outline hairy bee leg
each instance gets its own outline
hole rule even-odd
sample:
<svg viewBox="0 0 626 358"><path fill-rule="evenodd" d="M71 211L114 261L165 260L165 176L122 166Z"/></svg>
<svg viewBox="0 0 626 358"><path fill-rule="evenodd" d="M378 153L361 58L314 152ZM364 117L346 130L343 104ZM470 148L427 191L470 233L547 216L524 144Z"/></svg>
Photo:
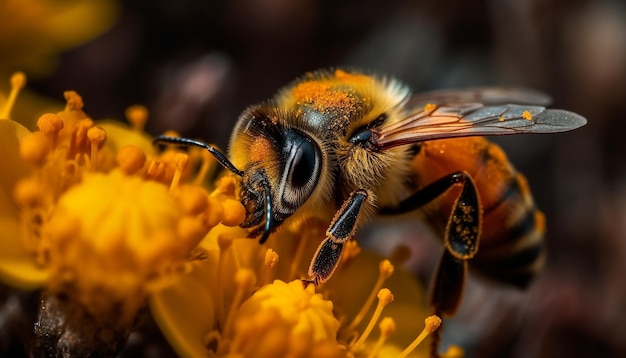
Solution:
<svg viewBox="0 0 626 358"><path fill-rule="evenodd" d="M382 214L403 213L416 209L428 203L444 193L454 185L461 184L463 189L455 201L445 230L444 245L445 249L437 270L432 288L431 303L440 314L451 315L455 313L459 306L464 287L468 260L475 256L478 249L482 220L482 212L476 187L469 174L465 172L455 172L430 184L403 201L396 208L387 208L380 210Z"/></svg>
<svg viewBox="0 0 626 358"><path fill-rule="evenodd" d="M308 273L311 279L303 281L306 283L313 283L317 285L326 281L332 276L339 263L344 244L348 240L353 237L357 227L361 207L368 195L364 189L353 191L335 215L326 233L326 237L319 246L311 262Z"/></svg>

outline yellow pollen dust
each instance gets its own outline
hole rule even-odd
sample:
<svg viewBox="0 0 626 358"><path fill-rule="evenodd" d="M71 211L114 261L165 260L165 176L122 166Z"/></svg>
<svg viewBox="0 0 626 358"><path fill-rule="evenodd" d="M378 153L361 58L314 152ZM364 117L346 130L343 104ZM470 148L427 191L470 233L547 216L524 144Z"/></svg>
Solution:
<svg viewBox="0 0 626 358"><path fill-rule="evenodd" d="M349 93L344 90L339 90L334 88L333 83L327 80L312 80L300 83L293 88L292 92L297 102L300 104L310 105L315 110L322 112L330 110L340 110L346 112L354 111L356 104L356 99Z"/></svg>
<svg viewBox="0 0 626 358"><path fill-rule="evenodd" d="M523 118L530 121L531 120L533 119L532 114L528 111L524 111L522 114Z"/></svg>
<svg viewBox="0 0 626 358"><path fill-rule="evenodd" d="M429 103L424 106L424 111L426 112L430 112L434 111L437 107L438 106L432 103Z"/></svg>

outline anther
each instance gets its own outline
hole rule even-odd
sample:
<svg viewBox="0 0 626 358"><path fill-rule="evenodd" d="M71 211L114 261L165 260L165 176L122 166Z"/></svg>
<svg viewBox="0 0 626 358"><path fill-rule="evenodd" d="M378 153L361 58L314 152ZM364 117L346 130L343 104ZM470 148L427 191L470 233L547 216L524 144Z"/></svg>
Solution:
<svg viewBox="0 0 626 358"><path fill-rule="evenodd" d="M134 146L130 145L121 148L118 153L116 159L117 163L122 171L126 174L131 175L142 169L144 167L146 160L146 156L144 152L140 149Z"/></svg>
<svg viewBox="0 0 626 358"><path fill-rule="evenodd" d="M77 92L73 91L68 91L64 92L64 97L66 101L66 105L65 110L69 111L76 110L82 110L82 109L84 105L82 98Z"/></svg>
<svg viewBox="0 0 626 358"><path fill-rule="evenodd" d="M101 145L106 141L107 135L105 130L100 127L90 127L87 132L87 137L90 142L90 159L91 167L94 169L97 163L97 159L98 151Z"/></svg>
<svg viewBox="0 0 626 358"><path fill-rule="evenodd" d="M53 113L46 113L39 117L37 124L38 129L42 132L47 136L54 147L56 146L57 139L60 132L64 128L64 123L62 119L57 115Z"/></svg>
<svg viewBox="0 0 626 358"><path fill-rule="evenodd" d="M245 209L242 204L238 201L233 199L225 199L222 204L224 211L224 216L222 220L223 225L232 227L237 226L242 223L245 218L246 213Z"/></svg>
<svg viewBox="0 0 626 358"><path fill-rule="evenodd" d="M134 105L127 108L125 112L126 117L128 121L131 125L134 130L139 132L143 130L148 118L148 109L144 106L138 105Z"/></svg>

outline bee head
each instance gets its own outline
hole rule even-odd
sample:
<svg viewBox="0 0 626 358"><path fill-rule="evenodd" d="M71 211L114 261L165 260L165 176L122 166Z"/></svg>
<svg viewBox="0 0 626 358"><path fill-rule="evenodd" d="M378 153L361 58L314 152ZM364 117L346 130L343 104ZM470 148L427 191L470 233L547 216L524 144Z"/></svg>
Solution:
<svg viewBox="0 0 626 358"><path fill-rule="evenodd" d="M304 204L315 190L322 172L322 154L319 146L310 136L300 129L282 126L277 117L281 115L270 103L250 108L242 114L233 134L230 151L235 162L244 169L241 184L241 201L246 209L246 218L241 226L246 228L255 227L250 236L257 236L263 233L262 242L266 239L272 229L278 226Z"/></svg>

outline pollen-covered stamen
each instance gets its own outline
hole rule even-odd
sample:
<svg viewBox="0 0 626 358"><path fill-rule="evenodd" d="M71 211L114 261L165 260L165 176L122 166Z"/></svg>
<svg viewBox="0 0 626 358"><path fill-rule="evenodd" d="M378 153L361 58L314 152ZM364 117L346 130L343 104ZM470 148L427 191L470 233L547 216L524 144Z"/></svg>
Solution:
<svg viewBox="0 0 626 358"><path fill-rule="evenodd" d="M396 327L395 322L392 317L384 317L381 321L379 325L380 335L375 345L371 348L369 353L368 358L372 358L377 357L382 347L386 341L388 337L392 335L396 331Z"/></svg>
<svg viewBox="0 0 626 358"><path fill-rule="evenodd" d="M41 115L37 122L37 126L40 131L45 134L48 138L52 146L52 148L56 148L58 138L60 131L64 128L64 123L62 119L57 115L53 113L48 113Z"/></svg>
<svg viewBox="0 0 626 358"><path fill-rule="evenodd" d="M97 161L98 151L102 144L106 141L107 135L104 129L100 127L91 127L87 132L87 137L90 143L90 166L93 171L97 166Z"/></svg>
<svg viewBox="0 0 626 358"><path fill-rule="evenodd" d="M67 156L68 159L73 159L80 155L84 154L90 151L91 146L90 141L88 135L88 131L94 126L94 122L88 118L84 118L77 122L72 133L70 144L70 149Z"/></svg>
<svg viewBox="0 0 626 358"><path fill-rule="evenodd" d="M146 123L148 119L148 111L146 107L139 105L135 105L127 108L125 112L126 117L128 121L131 125L134 130L138 132L142 132Z"/></svg>
<svg viewBox="0 0 626 358"><path fill-rule="evenodd" d="M440 317L435 315L425 318L425 326L421 333L416 338L397 358L402 358L406 357L431 333L437 330L441 324L442 321Z"/></svg>
<svg viewBox="0 0 626 358"><path fill-rule="evenodd" d="M234 318L237 312L237 310L243 301L245 296L252 288L256 283L256 277L254 271L247 269L239 269L235 275L236 290L235 295L230 305L223 327L223 336L230 336L234 327Z"/></svg>
<svg viewBox="0 0 626 358"><path fill-rule="evenodd" d="M394 297L389 289L384 288L379 290L377 295L378 299L378 303L374 312L368 324L362 334L358 339L351 347L351 351L356 351L367 339L372 331L380 316L385 306L393 301Z"/></svg>
<svg viewBox="0 0 626 358"><path fill-rule="evenodd" d="M175 170L174 175L169 189L170 193L174 192L177 188L179 184L181 177L189 158L188 155L182 153L178 153L174 156Z"/></svg>
<svg viewBox="0 0 626 358"><path fill-rule="evenodd" d="M84 105L82 98L77 92L73 91L68 91L64 92L64 98L66 99L66 103L65 110L68 111L83 110L81 109L85 106Z"/></svg>
<svg viewBox="0 0 626 358"><path fill-rule="evenodd" d="M223 314L224 300L223 294L224 294L225 265L225 261L226 253L232 245L234 239L231 235L227 234L221 234L217 237L217 241L219 249L218 273L217 288L216 292L218 292L216 299L216 303L217 311L219 316L217 318L219 322L224 322L225 318Z"/></svg>
<svg viewBox="0 0 626 358"><path fill-rule="evenodd" d="M296 250L291 261L290 269L288 279L296 279L298 276L298 272L304 253L305 248L307 247L307 243L313 238L320 237L321 233L317 230L311 230L310 226L307 229L307 225L310 222L304 221L298 225L295 229L296 232L300 232L302 233L301 237L298 242Z"/></svg>
<svg viewBox="0 0 626 358"><path fill-rule="evenodd" d="M387 278L388 278L392 275L394 271L394 267L389 260L382 260L379 265L379 275L375 284L374 285L370 294L362 307L348 327L347 330L348 332L353 331L362 320L370 308L373 303L376 296Z"/></svg>
<svg viewBox="0 0 626 358"><path fill-rule="evenodd" d="M213 164L216 160L208 151L202 150L199 152L201 164L195 179L193 181L194 185L201 185L205 181L210 169L211 169Z"/></svg>
<svg viewBox="0 0 626 358"><path fill-rule="evenodd" d="M2 108L0 108L0 119L8 119L12 110L18 95L20 91L26 84L26 75L22 72L17 72L12 75L10 79L10 83L11 87L9 95L6 102Z"/></svg>

